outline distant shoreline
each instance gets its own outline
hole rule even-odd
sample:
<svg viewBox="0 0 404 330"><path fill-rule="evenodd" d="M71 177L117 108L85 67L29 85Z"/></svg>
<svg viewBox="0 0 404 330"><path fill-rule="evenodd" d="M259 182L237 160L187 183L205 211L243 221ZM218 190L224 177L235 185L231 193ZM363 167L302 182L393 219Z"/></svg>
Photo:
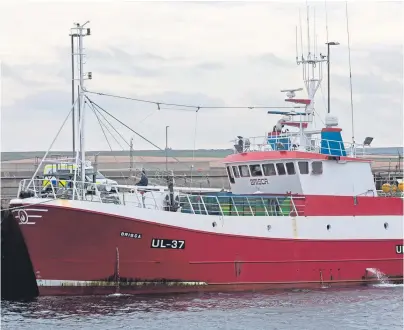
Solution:
<svg viewBox="0 0 404 330"><path fill-rule="evenodd" d="M233 153L233 149L199 149L194 151L189 149L179 150L171 149L167 152L169 157L194 157L199 158L203 157L218 158L223 158ZM31 159L37 157L43 157L46 151L26 151L24 152L1 152L1 160L4 161L20 160L25 159ZM393 157L403 156L404 147L379 147L377 148L367 148L366 153L376 155L388 155ZM165 150L133 150L133 156L154 157L165 157ZM104 156L129 156L129 150L122 151L87 151L87 155L91 157L97 154ZM58 155L67 157L72 155L72 151L54 151L49 154L49 156L54 156Z"/></svg>
<svg viewBox="0 0 404 330"><path fill-rule="evenodd" d="M197 150L168 150L168 157L193 157L200 158L204 157L215 158L223 158L233 153L233 149L201 149ZM1 152L1 160L4 161L20 160L25 159L31 159L37 157L42 157L45 155L45 151L27 151L25 152ZM135 150L132 152L133 156L154 157L165 157L165 151L157 150ZM87 151L86 155L91 157L97 154L101 156L129 156L129 150L122 151ZM72 151L54 151L49 153L49 157L58 155L59 156L72 156Z"/></svg>

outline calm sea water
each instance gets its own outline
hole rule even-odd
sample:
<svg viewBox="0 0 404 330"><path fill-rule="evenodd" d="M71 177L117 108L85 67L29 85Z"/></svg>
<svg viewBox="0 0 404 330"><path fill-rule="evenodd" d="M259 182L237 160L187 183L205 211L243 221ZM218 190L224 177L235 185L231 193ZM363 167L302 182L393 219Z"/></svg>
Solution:
<svg viewBox="0 0 404 330"><path fill-rule="evenodd" d="M44 297L30 303L18 303L2 302L2 329L177 329L314 329L378 329L403 329L403 286L381 285L379 286L344 289L299 290L284 292L213 294L201 294L155 297L140 297L121 295L116 295L97 297L68 297L64 298Z"/></svg>

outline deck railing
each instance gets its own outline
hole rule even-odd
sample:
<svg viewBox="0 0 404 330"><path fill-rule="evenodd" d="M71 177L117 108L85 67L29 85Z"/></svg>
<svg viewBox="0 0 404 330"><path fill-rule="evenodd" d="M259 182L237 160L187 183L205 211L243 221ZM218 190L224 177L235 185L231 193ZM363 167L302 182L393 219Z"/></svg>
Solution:
<svg viewBox="0 0 404 330"><path fill-rule="evenodd" d="M304 197L278 196L242 196L229 194L227 195L196 195L182 194L179 196L180 200L181 212L188 213L206 215L233 216L300 216L304 215Z"/></svg>
<svg viewBox="0 0 404 330"><path fill-rule="evenodd" d="M123 185L108 186L87 182L83 186L82 182L65 180L50 182L46 179L25 179L20 182L18 196L22 198L31 196L39 198L50 199L78 200L88 202L111 203L136 207L161 210L172 210L172 205L169 201L169 193L166 189ZM222 193L204 192L192 193L176 190L174 194L175 211L185 213L204 215L229 216L304 216L305 197L280 196L236 195L229 193Z"/></svg>
<svg viewBox="0 0 404 330"><path fill-rule="evenodd" d="M124 205L131 204L137 207L146 208L159 209L161 205L156 197L157 192L163 193L159 189L155 189L155 193L146 194L146 192L151 192L154 187L144 187L127 185L106 185L89 182L85 182L83 188L83 183L79 181L65 180L33 179L25 179L20 182L17 196L21 197L23 195L27 197L31 196L39 198L73 200L77 200L81 201L105 203L111 203Z"/></svg>
<svg viewBox="0 0 404 330"><path fill-rule="evenodd" d="M346 156L357 157L366 155L366 149L363 144L360 144L348 142L344 142L328 139L322 139L319 137L309 137L306 135L300 135L300 133L286 132L278 135L270 136L269 135L263 136L256 136L241 139L243 143L242 148L242 152L255 151L272 151L276 150L297 151L301 151L317 153L321 153L322 149L328 151L329 154L336 155L342 155L346 152ZM240 140L235 138L234 143L235 147L234 152L239 154L240 150L238 146ZM268 139L274 139L275 149L268 141ZM305 146L301 146L301 140L302 138ZM288 143L284 143L286 139Z"/></svg>

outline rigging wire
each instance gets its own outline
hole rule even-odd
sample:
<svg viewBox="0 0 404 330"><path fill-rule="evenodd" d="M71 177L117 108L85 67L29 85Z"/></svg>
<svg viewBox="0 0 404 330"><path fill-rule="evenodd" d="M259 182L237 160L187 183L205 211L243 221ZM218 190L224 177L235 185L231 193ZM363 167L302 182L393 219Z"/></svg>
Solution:
<svg viewBox="0 0 404 330"><path fill-rule="evenodd" d="M85 95L86 98L90 103L91 104L95 105L96 107L104 112L121 124L144 140L152 145L156 148L161 151L163 151L165 150L161 148L131 128L127 125L111 114L106 110L90 99L86 96ZM171 157L174 159L178 162L181 162L175 157Z"/></svg>
<svg viewBox="0 0 404 330"><path fill-rule="evenodd" d="M106 117L93 105L93 109L113 128L118 134L125 143L130 147L130 145L124 137L120 134ZM114 135L110 132L106 125L104 124L106 129L107 129L110 134L115 140L119 145L124 152L125 150L122 146L117 140ZM155 111L153 112L144 118L138 123L140 123L142 122L155 113ZM149 168L150 168L157 171L159 168L155 166L149 166ZM137 156L145 162L147 162L144 158L143 156ZM116 158L115 159L117 163L119 163Z"/></svg>
<svg viewBox="0 0 404 330"><path fill-rule="evenodd" d="M354 113L353 100L352 81L351 61L351 57L350 38L349 28L348 13L348 4L346 0L346 13L347 33L348 42L349 60L349 68L350 88L350 94L351 108L352 136L352 140L353 144L355 144L354 131Z"/></svg>
<svg viewBox="0 0 404 330"><path fill-rule="evenodd" d="M192 163L191 174L191 178L190 185L192 184L193 178L193 173L195 157L196 140L197 132L197 128L198 118L199 108L195 113L195 118L194 133L193 150Z"/></svg>
<svg viewBox="0 0 404 330"><path fill-rule="evenodd" d="M100 125L101 129L108 144L111 151L111 152L113 151L112 147L104 130L103 125L106 125L102 123L96 111L95 110L93 105L90 105L90 107L95 115ZM127 184L127 182L125 176L124 176L122 171L119 172L124 180L126 186ZM105 127L108 131L114 138L116 140L114 136L112 134L108 129L106 126ZM113 156L116 162L117 164L118 162L118 161L115 155ZM121 148L123 147L120 144Z"/></svg>
<svg viewBox="0 0 404 330"><path fill-rule="evenodd" d="M189 108L197 110L202 109L264 109L295 108L305 108L300 106L242 106L207 106L189 105L183 104L169 103L147 100L141 99L122 96L115 95L111 94L96 92L88 91L87 89L86 93L99 95L102 96L106 96L114 98L124 99L139 102L147 103L157 105L158 109L162 109L160 106L162 105L169 106ZM165 110L169 110L166 107ZM176 109L171 109L174 110Z"/></svg>
<svg viewBox="0 0 404 330"><path fill-rule="evenodd" d="M92 105L90 105L90 106L94 113L100 125L108 144L112 152L112 148L107 137L106 136L104 129L104 127L107 131L117 143L121 148L123 150L125 150L122 145L121 145L117 139L111 132L105 123L102 122L99 117L97 112L99 111Z"/></svg>
<svg viewBox="0 0 404 330"><path fill-rule="evenodd" d="M123 134L119 133L115 128L101 112L93 105L92 104L93 109L98 112L98 113L109 125L121 138L130 148L130 145L122 135ZM122 150L126 150L125 149L118 141L112 133L108 130L108 131L113 138L114 138L117 143L121 148ZM104 124L107 129L108 129L105 124Z"/></svg>
<svg viewBox="0 0 404 330"><path fill-rule="evenodd" d="M79 98L78 97L70 109L69 113L68 114L64 120L56 135L47 151L46 152L38 166L33 175L31 178L30 182L28 184L27 189L29 188L37 174L40 168L40 167L46 158L49 152L52 148L59 135L62 130L72 111Z"/></svg>
<svg viewBox="0 0 404 330"><path fill-rule="evenodd" d="M144 137L140 135L140 134L136 132L128 126L120 121L120 120L116 118L107 111L99 106L99 105L92 101L86 96L86 98L88 101L100 115L102 115L112 128L113 126L102 114L96 107L97 107L108 114L109 115L121 124L139 136L144 139ZM150 166L148 167L156 171L156 173L160 171L160 168L159 168L155 166ZM180 179L184 179L184 176L180 176L176 175L178 176L174 176L174 178ZM145 117L142 121L143 121L155 113L156 112L154 112ZM170 157L176 160L176 161L180 163L182 162L175 157ZM124 140L126 144L128 142L120 135L123 140ZM139 157L145 161L143 157L139 155ZM153 144L156 147L161 150L162 149L157 146ZM146 139L145 140L150 143L151 142ZM159 179L160 178L156 177L158 181ZM112 136L111 132L110 133Z"/></svg>

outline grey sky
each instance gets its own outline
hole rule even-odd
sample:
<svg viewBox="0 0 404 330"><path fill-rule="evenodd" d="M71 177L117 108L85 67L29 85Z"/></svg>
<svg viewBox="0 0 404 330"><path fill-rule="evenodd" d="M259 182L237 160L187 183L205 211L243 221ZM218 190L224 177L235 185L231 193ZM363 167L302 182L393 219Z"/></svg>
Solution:
<svg viewBox="0 0 404 330"><path fill-rule="evenodd" d="M87 55L85 70L93 72L93 80L87 83L87 88L91 90L160 101L201 105L272 106L286 106L281 89L303 87L300 67L295 64L295 26L299 24L299 8L304 14L306 2L242 2L238 3L220 2L191 3L179 2L107 2L65 3L4 1L0 5L1 112L1 151L46 150L68 112L70 105L70 45L69 30L74 22L90 20L92 35L84 40ZM403 4L399 2L380 2L348 1L349 9L356 140L361 142L367 136L374 136L374 146L397 146L403 144ZM170 125L169 143L172 148L194 148L195 112L156 110L155 106L91 95L96 102L161 147L165 145L165 126ZM236 135L251 136L264 135L277 121L279 117L267 115L265 110L200 110L197 121L196 148L228 148L232 146L230 142ZM329 40L339 41L341 45L332 49L332 112L337 115L346 141L351 139L351 123L348 56L345 11L345 2L327 2ZM87 111L87 149L92 150L109 149L94 114ZM319 52L326 53L326 38L324 1L309 3L313 17L315 7ZM71 148L71 129L69 120L53 149L67 150ZM316 110L322 118L325 113L327 80L323 79L322 90L317 93ZM141 149L153 149L146 143L135 137L135 147ZM116 124L122 134L129 140L132 135L129 131ZM114 149L120 150L120 146L111 139Z"/></svg>

